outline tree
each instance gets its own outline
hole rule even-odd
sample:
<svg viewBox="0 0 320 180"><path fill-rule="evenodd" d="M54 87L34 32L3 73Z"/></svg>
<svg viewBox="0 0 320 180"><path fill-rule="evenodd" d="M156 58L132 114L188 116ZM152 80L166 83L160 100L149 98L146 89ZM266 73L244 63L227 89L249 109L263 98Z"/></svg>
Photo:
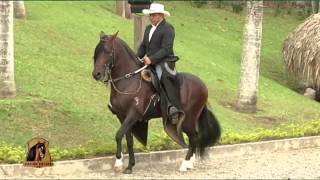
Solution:
<svg viewBox="0 0 320 180"><path fill-rule="evenodd" d="M260 53L262 34L262 29L263 7L263 1L255 1L247 0L247 14L244 29L243 46L241 64L240 84L239 91L239 95L237 103L237 107L240 111L249 112L255 112L256 108L258 89L259 76L260 58Z"/></svg>
<svg viewBox="0 0 320 180"><path fill-rule="evenodd" d="M15 97L16 93L16 90L14 78L14 68L13 39L13 1L0 1L0 27L1 25L0 32L0 98L13 97Z"/></svg>
<svg viewBox="0 0 320 180"><path fill-rule="evenodd" d="M24 1L20 0L15 0L17 1L13 1L14 9L14 14L15 18L21 19L25 19L26 17L26 12L24 4Z"/></svg>

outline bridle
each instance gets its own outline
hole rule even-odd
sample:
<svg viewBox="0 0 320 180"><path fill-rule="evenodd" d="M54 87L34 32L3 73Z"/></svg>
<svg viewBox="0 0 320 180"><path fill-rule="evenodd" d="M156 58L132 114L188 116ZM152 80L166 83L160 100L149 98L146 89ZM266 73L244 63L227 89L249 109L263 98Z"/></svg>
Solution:
<svg viewBox="0 0 320 180"><path fill-rule="evenodd" d="M111 71L114 66L114 51L113 40L112 42L112 46L111 50L107 49L103 46L103 53L108 57L105 57L109 60L108 61L105 65L105 74L108 76L104 76L104 77L101 81L106 84L110 82L111 80L112 82ZM105 42L106 42L109 40L102 38L101 37L100 41Z"/></svg>
<svg viewBox="0 0 320 180"><path fill-rule="evenodd" d="M119 90L116 86L116 82L120 82L119 81L124 79L128 79L140 73L140 72L148 67L148 65L145 65L141 68L132 72L126 74L122 76L116 78L112 78L112 70L114 67L114 56L115 52L114 45L114 40L112 40L112 46L111 50L104 47L103 48L103 53L105 53L108 59L108 61L105 65L105 76L102 80L103 83L106 84L111 83L115 90L120 94L130 95L131 94L136 94L140 91L142 83L142 76L140 75L139 87L133 92L123 92ZM100 40L103 42L107 42L108 40L101 38ZM137 56L136 58L142 63L142 59L141 61Z"/></svg>

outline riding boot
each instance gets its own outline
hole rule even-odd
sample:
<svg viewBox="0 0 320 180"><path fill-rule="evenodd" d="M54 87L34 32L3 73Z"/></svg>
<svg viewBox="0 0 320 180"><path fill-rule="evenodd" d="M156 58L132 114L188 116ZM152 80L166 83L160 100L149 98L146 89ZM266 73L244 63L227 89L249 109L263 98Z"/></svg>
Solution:
<svg viewBox="0 0 320 180"><path fill-rule="evenodd" d="M169 118L170 119L172 124L177 124L179 120L179 114L182 113L183 113L180 102L180 89L179 84L177 80L176 76L165 76L164 73L161 79L162 81L162 85L165 91L169 101L167 104L168 109L167 110Z"/></svg>

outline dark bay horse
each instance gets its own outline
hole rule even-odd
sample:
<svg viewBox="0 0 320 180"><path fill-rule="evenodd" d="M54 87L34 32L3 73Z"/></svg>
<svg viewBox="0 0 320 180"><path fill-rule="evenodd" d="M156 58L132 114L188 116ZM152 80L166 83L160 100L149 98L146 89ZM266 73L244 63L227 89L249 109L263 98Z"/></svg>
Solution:
<svg viewBox="0 0 320 180"><path fill-rule="evenodd" d="M92 73L95 80L111 84L110 104L109 108L118 118L122 125L117 132L115 137L117 145L116 158L115 166L116 170L122 170L123 166L122 159L122 147L121 142L124 135L126 136L127 145L129 156L129 164L123 173L132 173L132 169L135 164L135 159L133 149L133 134L142 144L147 145L148 120L154 118L161 117L161 109L159 103L155 103L154 99L156 92L152 84L143 80L141 73L138 71L143 65L124 41L117 37L117 33L113 35L105 35L102 31L100 35L100 40L95 49L94 56L94 69ZM180 167L181 172L193 168L191 157L199 150L201 156L206 147L214 145L220 137L221 133L219 123L211 111L207 109L208 92L207 88L201 80L195 76L187 73L179 73L178 78L181 85L180 92L182 107L185 113L185 117L181 124L175 125L169 124L164 117L163 120L165 130L170 137L182 146L186 146L182 137L182 131L188 136L188 151L184 161ZM156 104L152 113L147 113L149 108L152 104Z"/></svg>

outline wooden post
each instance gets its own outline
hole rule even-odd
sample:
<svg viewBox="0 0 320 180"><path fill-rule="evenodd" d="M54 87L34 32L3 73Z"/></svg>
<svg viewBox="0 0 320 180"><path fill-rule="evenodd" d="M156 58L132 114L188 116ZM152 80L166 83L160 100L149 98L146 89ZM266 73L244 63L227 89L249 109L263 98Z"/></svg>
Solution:
<svg viewBox="0 0 320 180"><path fill-rule="evenodd" d="M131 18L131 14L130 5L128 2L129 1L123 0L117 0L116 3L116 14L125 18L129 19Z"/></svg>
<svg viewBox="0 0 320 180"><path fill-rule="evenodd" d="M14 16L19 19L25 19L26 17L26 12L24 2L23 0L15 0L17 1L13 1L14 11Z"/></svg>
<svg viewBox="0 0 320 180"><path fill-rule="evenodd" d="M150 22L149 21L149 17L147 16L135 14L132 14L134 26L134 49L136 53L143 39L145 28Z"/></svg>

